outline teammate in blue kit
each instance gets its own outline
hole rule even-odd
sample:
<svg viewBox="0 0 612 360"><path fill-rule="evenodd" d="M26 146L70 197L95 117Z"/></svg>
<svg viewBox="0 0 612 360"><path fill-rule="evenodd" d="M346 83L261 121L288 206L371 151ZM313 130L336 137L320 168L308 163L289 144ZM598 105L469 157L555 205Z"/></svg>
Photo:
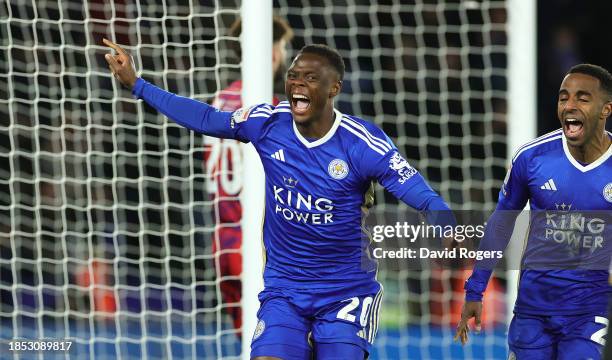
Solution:
<svg viewBox="0 0 612 360"><path fill-rule="evenodd" d="M523 256L518 294L508 335L510 358L523 359L600 359L607 329L606 305L610 291L607 266L610 262L610 211L612 207L612 135L605 130L606 121L612 110L612 75L602 67L582 63L570 69L560 87L558 101L558 117L563 128L538 138L522 146L513 157L511 168L500 192L497 208L489 220L480 249L504 249L509 241L517 214L529 201L531 210L528 240ZM465 284L466 298L456 337L463 343L467 342L468 320L474 316L479 331L482 306L482 297L495 263L483 261L476 263L473 273Z"/></svg>
<svg viewBox="0 0 612 360"><path fill-rule="evenodd" d="M233 112L222 112L203 103L169 93L136 77L130 57L118 46L105 39L106 44L117 51L117 55L106 54L106 58L115 77L138 97L183 126L198 132L222 138L229 138L252 143L260 155L266 175L266 200L263 236L266 253L264 276L265 289L259 295L261 305L258 315L259 321L253 337L251 357L258 359L310 359L313 354L319 359L362 359L368 356L376 332L383 287L376 281L377 264L363 254L368 248L361 231L361 209L372 181L377 181L397 197L412 207L425 212L433 222L449 224L454 218L439 215L435 210L449 210L447 204L426 183L419 173L406 162L386 135L373 124L334 109L333 99L340 93L345 64L338 52L324 45L312 45L303 47L286 73L285 91L288 100L273 106L265 104L240 109ZM315 345L309 345L309 333Z"/></svg>

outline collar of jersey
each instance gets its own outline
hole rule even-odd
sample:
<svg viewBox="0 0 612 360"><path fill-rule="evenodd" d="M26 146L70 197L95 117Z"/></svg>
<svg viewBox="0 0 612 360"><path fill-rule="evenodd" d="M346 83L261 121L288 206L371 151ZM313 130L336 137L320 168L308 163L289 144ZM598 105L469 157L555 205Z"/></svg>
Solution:
<svg viewBox="0 0 612 360"><path fill-rule="evenodd" d="M568 147L567 142L565 135L563 135L562 140L564 152L566 156L572 165L582 172L586 172L593 169L597 167L606 161L612 154L612 143L609 147L608 150L597 159L593 162L587 165L581 165L578 161L574 159L570 152ZM608 133L609 137L612 134Z"/></svg>
<svg viewBox="0 0 612 360"><path fill-rule="evenodd" d="M293 121L293 129L295 134L302 144L308 148L312 148L323 144L329 140L335 133L341 122L342 114L338 110L334 108L334 112L335 116L334 122L330 130L321 138L311 142L302 136L296 126L295 121Z"/></svg>

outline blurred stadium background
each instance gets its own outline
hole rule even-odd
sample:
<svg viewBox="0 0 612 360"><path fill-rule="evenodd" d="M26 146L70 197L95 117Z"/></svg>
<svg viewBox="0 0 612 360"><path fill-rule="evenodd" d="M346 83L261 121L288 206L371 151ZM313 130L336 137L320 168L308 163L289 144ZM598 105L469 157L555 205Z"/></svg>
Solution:
<svg viewBox="0 0 612 360"><path fill-rule="evenodd" d="M0 6L0 278L0 341L19 338L70 338L75 342L69 354L24 354L25 358L185 358L226 359L241 358L239 332L233 329L226 309L240 305L223 303L219 295L220 284L211 247L215 230L214 203L206 185L211 176L203 171L203 138L178 127L137 101L115 83L107 71L101 39L106 36L125 46L133 55L144 78L171 91L208 102L231 81L240 77L240 63L229 48L239 39L227 37L227 29L240 14L240 1L38 1L4 1ZM493 210L507 166L508 60L508 2L501 0L448 1L274 0L274 12L286 18L295 31L290 56L307 43L326 43L340 50L348 66L343 91L336 105L340 110L375 122L392 137L402 152L456 210ZM451 342L462 298L463 271L431 270L386 269L379 274L386 291L373 359L505 359L506 278L499 272L490 292L484 332L464 348ZM610 2L570 0L539 0L538 5L538 90L537 127L540 134L557 127L554 109L558 85L564 72L574 63L591 62L612 69L604 16L612 10ZM379 211L406 209L379 189L377 199ZM13 355L3 351L0 359Z"/></svg>

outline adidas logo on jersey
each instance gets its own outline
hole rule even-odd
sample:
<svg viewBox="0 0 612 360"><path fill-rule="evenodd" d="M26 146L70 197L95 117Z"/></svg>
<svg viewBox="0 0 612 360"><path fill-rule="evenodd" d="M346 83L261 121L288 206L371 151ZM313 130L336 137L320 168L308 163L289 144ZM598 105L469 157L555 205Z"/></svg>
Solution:
<svg viewBox="0 0 612 360"><path fill-rule="evenodd" d="M285 162L284 152L282 148L271 155L271 157L277 160L279 160L283 162Z"/></svg>
<svg viewBox="0 0 612 360"><path fill-rule="evenodd" d="M552 191L557 191L556 185L555 184L552 178L551 178L543 184L539 189Z"/></svg>

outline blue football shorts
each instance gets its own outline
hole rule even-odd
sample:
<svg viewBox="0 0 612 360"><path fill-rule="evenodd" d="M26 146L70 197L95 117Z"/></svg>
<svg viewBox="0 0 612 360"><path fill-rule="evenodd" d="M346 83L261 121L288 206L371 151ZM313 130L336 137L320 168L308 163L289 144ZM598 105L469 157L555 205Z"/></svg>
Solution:
<svg viewBox="0 0 612 360"><path fill-rule="evenodd" d="M601 358L606 337L608 320L605 313L587 314L567 316L545 316L522 314L515 314L509 328L508 339L510 353L508 359L549 359L570 360L591 359L596 360Z"/></svg>
<svg viewBox="0 0 612 360"><path fill-rule="evenodd" d="M251 345L251 358L259 356L269 356L289 360L311 360L314 353L315 359L362 359L367 358L377 331L380 307L383 293L382 285L373 281L370 285L340 289L292 289L266 288L258 295L261 305L257 315L258 321Z"/></svg>

